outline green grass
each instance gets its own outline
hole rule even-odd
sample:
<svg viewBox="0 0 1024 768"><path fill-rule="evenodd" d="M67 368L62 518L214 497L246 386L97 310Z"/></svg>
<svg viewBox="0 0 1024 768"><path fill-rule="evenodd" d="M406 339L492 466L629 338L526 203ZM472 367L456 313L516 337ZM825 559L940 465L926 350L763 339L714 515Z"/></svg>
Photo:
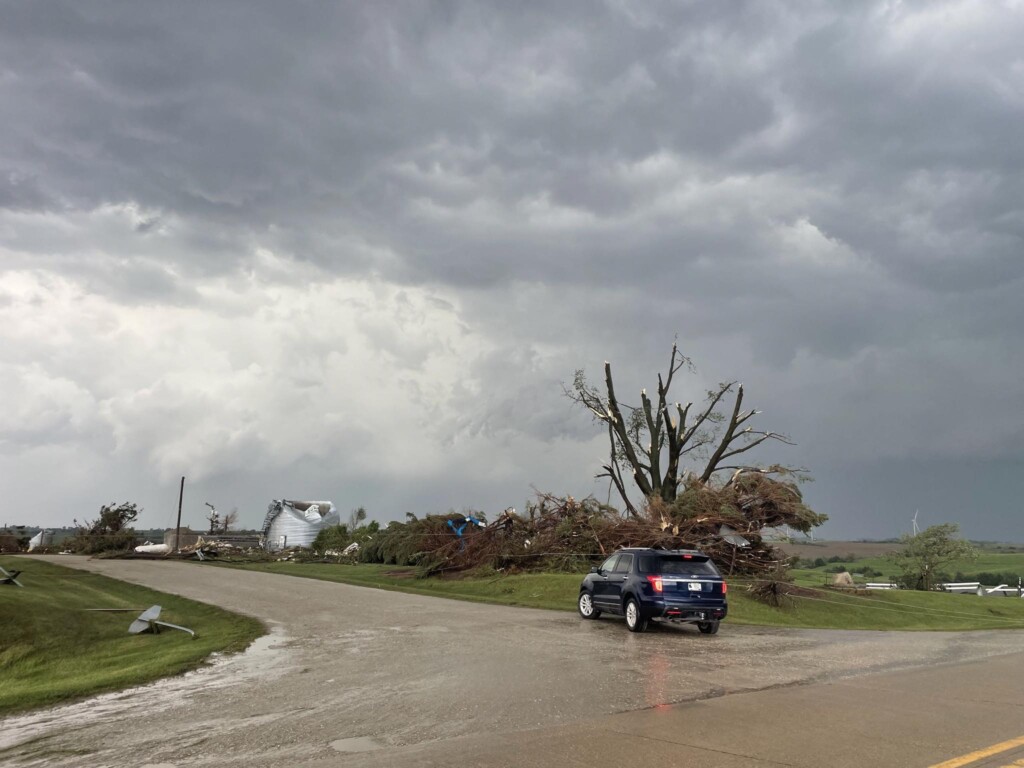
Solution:
<svg viewBox="0 0 1024 768"><path fill-rule="evenodd" d="M0 557L3 568L22 570L23 589L8 585L0 586L0 715L136 685L198 667L210 653L240 651L265 631L259 621L204 604L90 573L35 560ZM162 606L161 619L195 629L198 638L170 629L159 634L129 635L126 628L135 617L135 613L86 612L83 608L146 608L157 603Z"/></svg>
<svg viewBox="0 0 1024 768"><path fill-rule="evenodd" d="M809 589L785 608L772 608L752 599L740 581L732 581L729 593L729 623L788 627L877 630L962 630L1004 628L1024 628L1024 600L999 597L980 598L976 596L900 591L883 591L862 595L846 594L829 590ZM463 600L569 611L574 611L581 574L539 573L507 576L495 575L454 579L419 579L412 577L413 570L381 565L351 565L287 562L261 562L240 564L221 564L227 566ZM807 586L821 587L821 572L810 571L814 581Z"/></svg>
<svg viewBox="0 0 1024 768"><path fill-rule="evenodd" d="M958 571L969 577L984 573L1018 574L1024 577L1024 553L1001 553L982 551L976 561L958 561L942 569L953 577ZM872 557L841 561L801 571L807 574L818 574L815 583L822 584L821 574L825 574L827 569L842 566L853 574L866 567L890 576L898 571L890 561L883 557ZM886 576L873 577L868 581L884 581ZM967 578L969 582L975 578Z"/></svg>

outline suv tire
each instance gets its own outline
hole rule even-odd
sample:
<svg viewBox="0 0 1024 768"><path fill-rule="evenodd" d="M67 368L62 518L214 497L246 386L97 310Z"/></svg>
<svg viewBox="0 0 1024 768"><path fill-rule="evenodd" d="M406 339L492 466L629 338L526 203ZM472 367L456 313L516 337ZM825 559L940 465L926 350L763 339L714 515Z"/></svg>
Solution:
<svg viewBox="0 0 1024 768"><path fill-rule="evenodd" d="M720 622L718 621L711 621L709 622L698 622L697 626L700 633L710 635L718 634Z"/></svg>
<svg viewBox="0 0 1024 768"><path fill-rule="evenodd" d="M640 606L634 598L629 598L626 603L624 611L627 627L630 632L644 632L647 628L649 623L648 619L643 617L640 610Z"/></svg>
<svg viewBox="0 0 1024 768"><path fill-rule="evenodd" d="M584 591L580 593L578 600L578 611L581 617L585 619L592 620L599 618L602 612L594 606L592 596L590 592Z"/></svg>

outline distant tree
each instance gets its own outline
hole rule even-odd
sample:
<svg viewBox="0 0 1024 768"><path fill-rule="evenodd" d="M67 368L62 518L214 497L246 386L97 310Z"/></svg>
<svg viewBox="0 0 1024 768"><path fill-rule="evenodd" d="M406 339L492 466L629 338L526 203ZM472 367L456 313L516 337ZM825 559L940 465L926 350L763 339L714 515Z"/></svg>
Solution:
<svg viewBox="0 0 1024 768"><path fill-rule="evenodd" d="M20 551L22 549L19 538L9 528L0 530L0 553L12 553Z"/></svg>
<svg viewBox="0 0 1024 768"><path fill-rule="evenodd" d="M237 522L238 518L238 511L236 507L229 513L223 515L210 503L206 501L206 505L211 509L206 518L209 523L208 535L226 534Z"/></svg>
<svg viewBox="0 0 1024 768"><path fill-rule="evenodd" d="M214 534L219 532L221 524L220 521L220 514L213 505L206 503L210 507L210 511L206 517L209 523L208 534Z"/></svg>
<svg viewBox="0 0 1024 768"><path fill-rule="evenodd" d="M932 590L940 580L943 569L959 561L974 560L978 557L978 550L967 541L957 536L959 529L958 524L947 523L928 527L916 535L906 534L901 537L902 548L887 557L900 571L899 582L907 588L921 590Z"/></svg>
<svg viewBox="0 0 1024 768"><path fill-rule="evenodd" d="M130 524L135 521L142 510L135 503L125 502L116 506L112 503L101 507L95 520L86 520L80 523L75 518L76 533L69 543L70 549L88 554L129 549L134 543L135 533Z"/></svg>
<svg viewBox="0 0 1024 768"><path fill-rule="evenodd" d="M238 523L239 513L236 506L232 511L222 516L220 528L220 533L226 533Z"/></svg>
<svg viewBox="0 0 1024 768"><path fill-rule="evenodd" d="M348 525L340 524L321 529L312 543L312 549L317 556L325 556L328 552L339 553L345 549L351 542L351 537Z"/></svg>
<svg viewBox="0 0 1024 768"><path fill-rule="evenodd" d="M313 552L321 557L331 553L339 553L351 544L356 543L362 546L380 531L380 524L376 521L365 522L367 515L366 511L363 507L359 507L350 513L349 524L341 524L321 529L312 545Z"/></svg>
<svg viewBox="0 0 1024 768"><path fill-rule="evenodd" d="M360 506L350 512L348 528L353 531L360 527L367 517L367 510L362 506Z"/></svg>

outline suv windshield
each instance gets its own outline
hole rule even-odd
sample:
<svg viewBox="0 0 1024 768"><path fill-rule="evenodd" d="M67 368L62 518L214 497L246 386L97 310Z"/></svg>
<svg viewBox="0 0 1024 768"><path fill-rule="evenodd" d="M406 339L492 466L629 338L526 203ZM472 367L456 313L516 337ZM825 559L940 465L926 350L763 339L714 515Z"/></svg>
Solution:
<svg viewBox="0 0 1024 768"><path fill-rule="evenodd" d="M718 572L710 561L705 557L694 556L686 559L682 556L663 555L659 556L642 557L639 564L639 573L650 574L689 576L719 576Z"/></svg>

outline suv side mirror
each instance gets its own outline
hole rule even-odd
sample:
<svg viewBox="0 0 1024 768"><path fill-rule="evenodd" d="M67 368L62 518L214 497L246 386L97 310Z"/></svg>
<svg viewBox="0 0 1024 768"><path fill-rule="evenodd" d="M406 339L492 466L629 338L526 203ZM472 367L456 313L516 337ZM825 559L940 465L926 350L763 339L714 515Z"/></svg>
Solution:
<svg viewBox="0 0 1024 768"><path fill-rule="evenodd" d="M599 566L594 566L590 568L590 573L599 574L601 573L601 570Z"/></svg>

